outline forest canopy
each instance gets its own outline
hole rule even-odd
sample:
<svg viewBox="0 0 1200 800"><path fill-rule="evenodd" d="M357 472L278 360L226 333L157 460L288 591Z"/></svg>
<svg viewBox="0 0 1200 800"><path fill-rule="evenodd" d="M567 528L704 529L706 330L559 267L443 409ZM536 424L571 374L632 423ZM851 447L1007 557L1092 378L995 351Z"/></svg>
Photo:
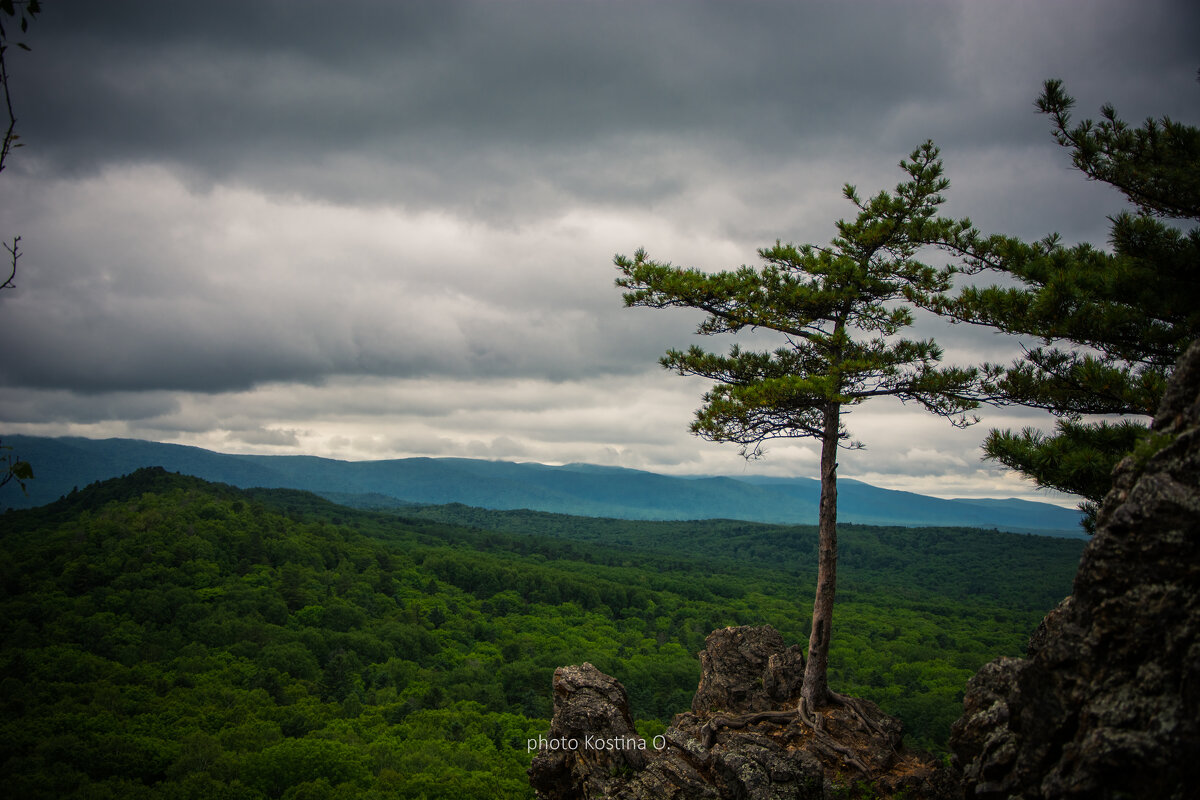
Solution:
<svg viewBox="0 0 1200 800"><path fill-rule="evenodd" d="M576 539L564 516L468 511L474 527L427 519L348 509L299 491L237 489L155 470L145 470L80 490L47 507L3 514L5 561L0 570L3 781L21 797L178 797L528 797L526 739L546 732L550 710L550 677L555 667L587 660L624 682L642 735L659 733L673 714L688 707L700 673L695 655L710 630L732 624L774 624L790 642L807 636L790 596L810 578L816 543L814 528L713 521L697 525L596 520ZM830 670L840 685L903 717L915 744L943 748L967 677L997 654L1018 654L1039 617L1068 591L1080 541L967 530L852 527L844 533L845 582Z"/></svg>

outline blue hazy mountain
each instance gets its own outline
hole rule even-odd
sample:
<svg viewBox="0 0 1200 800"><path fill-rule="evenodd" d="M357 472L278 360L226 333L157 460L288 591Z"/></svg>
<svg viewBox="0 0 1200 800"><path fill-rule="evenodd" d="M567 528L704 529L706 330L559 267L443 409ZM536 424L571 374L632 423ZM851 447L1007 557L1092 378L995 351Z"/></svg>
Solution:
<svg viewBox="0 0 1200 800"><path fill-rule="evenodd" d="M763 522L815 524L820 482L806 478L730 477L674 477L639 470L582 464L560 466L457 458L415 458L369 461L343 461L310 456L227 455L194 447L126 439L47 438L12 435L1 440L34 466L36 478L28 483L28 497L10 483L0 496L0 507L26 507L44 504L87 484L152 466L236 486L306 489L348 504L386 505L458 503L492 509L527 509L585 516L656 520L724 518ZM943 499L876 487L853 479L839 479L839 520L846 522L885 525L962 526L1059 535L1081 536L1078 512L1049 504L1013 499Z"/></svg>

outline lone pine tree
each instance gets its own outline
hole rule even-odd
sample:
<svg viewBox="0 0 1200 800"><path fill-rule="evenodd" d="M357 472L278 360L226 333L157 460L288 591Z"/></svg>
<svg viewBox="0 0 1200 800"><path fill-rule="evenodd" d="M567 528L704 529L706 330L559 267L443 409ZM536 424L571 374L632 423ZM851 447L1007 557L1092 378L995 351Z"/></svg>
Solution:
<svg viewBox="0 0 1200 800"><path fill-rule="evenodd" d="M1047 81L1036 107L1051 118L1054 140L1071 151L1074 166L1090 178L1114 186L1135 208L1111 218L1111 253L1083 244L1065 248L1056 233L1035 244L1000 235L985 237L973 229L961 228L946 243L965 258L958 272L1002 274L1019 285L965 286L956 296L937 299L931 308L955 320L991 326L1005 333L1038 337L1042 342L1005 369L991 368L998 374L987 390L1000 401L1048 410L1058 418L1056 434L1049 436L1034 428L990 432L984 444L985 454L1032 479L1038 484L1084 497L1085 526L1090 528L1093 511L1111 485L1111 468L1147 434L1147 420L1153 416L1177 360L1200 332L1200 228L1183 231L1164 223L1163 219L1200 220L1200 129L1163 118L1133 128L1119 118L1112 106L1103 106L1101 122L1085 120L1073 126L1069 112L1075 103L1057 80ZM1085 421L1083 415L1112 415L1136 418L1113 421Z"/></svg>
<svg viewBox="0 0 1200 800"><path fill-rule="evenodd" d="M855 220L837 222L837 235L828 246L780 244L758 251L765 264L712 274L651 260L644 250L615 258L626 306L697 308L707 314L697 331L704 336L764 328L781 334L785 345L771 352L749 351L735 344L725 356L696 347L668 351L660 363L679 374L703 376L718 382L705 396L691 426L692 432L708 440L740 444L745 457L758 457L765 439L809 436L821 442L818 577L800 712L843 698L828 690L827 667L836 580L837 538L837 447L862 447L851 440L841 418L852 407L874 397L893 397L918 404L962 427L974 421L965 414L976 406L977 369L939 368L942 353L934 341L902 338L897 333L914 323L910 303L927 303L950 287L948 273L916 260L916 250L934 234L944 237L963 231L963 224L934 217L947 184L937 149L929 141L900 164L909 180L864 202L848 184L843 192L859 211Z"/></svg>

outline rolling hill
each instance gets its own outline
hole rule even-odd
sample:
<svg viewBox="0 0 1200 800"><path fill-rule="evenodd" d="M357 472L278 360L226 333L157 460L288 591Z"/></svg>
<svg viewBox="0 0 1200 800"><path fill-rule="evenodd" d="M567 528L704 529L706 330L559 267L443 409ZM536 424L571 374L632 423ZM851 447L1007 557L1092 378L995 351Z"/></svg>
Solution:
<svg viewBox="0 0 1200 800"><path fill-rule="evenodd" d="M309 456L232 455L194 447L125 439L48 438L13 435L2 440L34 465L36 477L25 497L14 487L6 487L0 506L19 508L44 504L87 484L150 466L242 487L292 488L313 491L347 504L371 506L457 503L489 509L526 509L583 516L654 520L713 519L718 518L777 523L812 523L816 520L819 482L806 478L676 477L636 470L581 464L559 466L456 458L417 458L352 462ZM885 489L843 477L839 482L839 520L849 523L916 526L961 526L1065 536L1082 536L1077 512L1052 505L1012 499L950 500Z"/></svg>

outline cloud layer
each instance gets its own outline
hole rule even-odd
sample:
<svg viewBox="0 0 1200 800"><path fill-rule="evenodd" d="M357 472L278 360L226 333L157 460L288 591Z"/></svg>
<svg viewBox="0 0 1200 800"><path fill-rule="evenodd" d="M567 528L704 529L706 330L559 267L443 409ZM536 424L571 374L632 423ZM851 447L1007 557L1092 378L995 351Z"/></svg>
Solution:
<svg viewBox="0 0 1200 800"><path fill-rule="evenodd" d="M778 444L764 461L746 466L733 451L690 438L685 427L704 387L657 371L661 351L691 341L695 315L621 309L610 258L641 246L676 263L717 269L754 261L754 249L777 239L824 242L848 209L839 192L846 181L869 193L898 182L897 161L927 137L941 144L952 186L946 212L970 217L987 230L1101 242L1121 198L1075 174L1031 106L1044 78L1061 76L1085 112L1111 100L1129 120L1168 114L1193 123L1198 93L1193 41L1200 12L1183 2L1066 4L689 2L255 3L235 6L56 1L26 37L34 50L9 56L22 141L0 181L1 235L23 237L18 287L0 295L0 430L138 436L233 451L303 452L352 458L441 455L610 463L676 472L813 473L812 450L803 443ZM843 472L885 485L939 494L1023 494L1030 488L977 461L981 430L956 431L910 407L856 409L849 425L870 449L843 459ZM986 333L925 323L957 361L1008 357L1015 345ZM991 413L984 424L1047 424L1040 415Z"/></svg>

